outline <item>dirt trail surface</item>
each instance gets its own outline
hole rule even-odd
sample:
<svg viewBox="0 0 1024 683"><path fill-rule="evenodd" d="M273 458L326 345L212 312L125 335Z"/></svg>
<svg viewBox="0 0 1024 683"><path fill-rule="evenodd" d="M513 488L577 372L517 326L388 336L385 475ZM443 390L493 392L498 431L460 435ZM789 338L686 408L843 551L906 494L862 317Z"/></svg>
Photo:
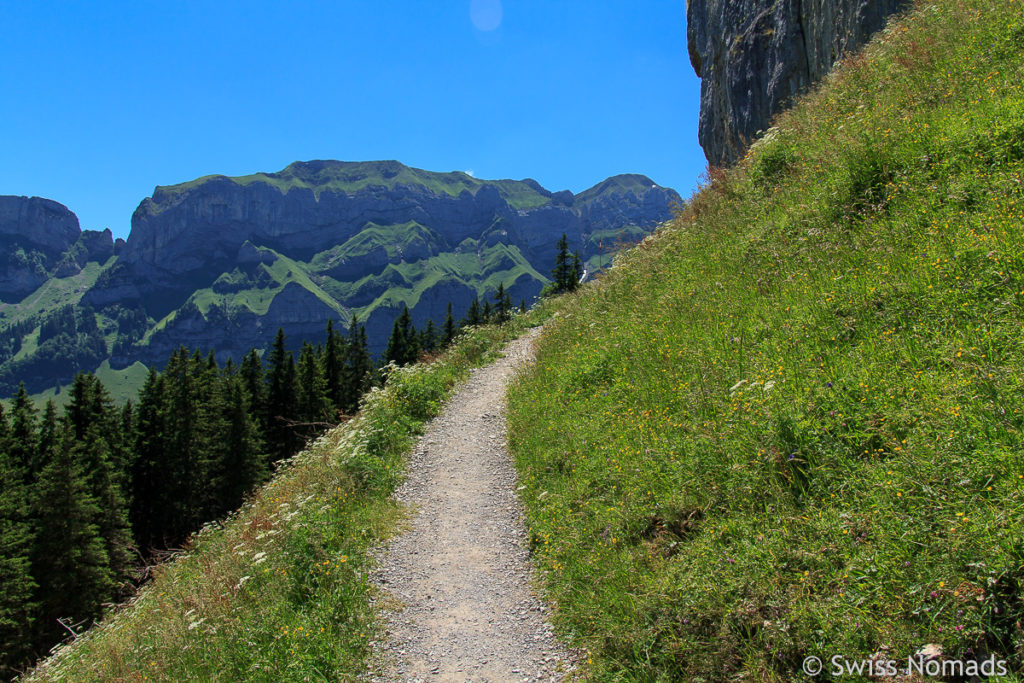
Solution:
<svg viewBox="0 0 1024 683"><path fill-rule="evenodd" d="M377 645L383 661L374 681L562 681L573 667L571 654L556 642L543 604L531 588L531 569L515 471L506 450L504 400L506 383L516 370L531 360L539 327L508 345L501 360L475 371L432 423L410 457L407 479L395 497L414 508L411 528L382 549L374 582L395 597L401 607L389 615L389 641Z"/></svg>

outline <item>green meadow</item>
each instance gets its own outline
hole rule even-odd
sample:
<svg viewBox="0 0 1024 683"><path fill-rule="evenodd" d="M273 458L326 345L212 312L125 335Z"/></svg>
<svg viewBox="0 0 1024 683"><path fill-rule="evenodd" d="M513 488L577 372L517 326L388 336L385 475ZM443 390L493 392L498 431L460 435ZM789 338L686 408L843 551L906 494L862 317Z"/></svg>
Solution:
<svg viewBox="0 0 1024 683"><path fill-rule="evenodd" d="M824 679L832 678L829 657L906 659L931 644L949 661L997 657L1018 675L1024 665L1024 448L1024 240L1024 6L1018 1L943 0L918 5L783 116L735 169L710 169L706 183L673 221L626 253L597 281L562 299L541 340L538 362L511 390L510 442L523 479L531 541L561 632L588 650L590 679L613 681L801 680L805 656L826 659Z"/></svg>

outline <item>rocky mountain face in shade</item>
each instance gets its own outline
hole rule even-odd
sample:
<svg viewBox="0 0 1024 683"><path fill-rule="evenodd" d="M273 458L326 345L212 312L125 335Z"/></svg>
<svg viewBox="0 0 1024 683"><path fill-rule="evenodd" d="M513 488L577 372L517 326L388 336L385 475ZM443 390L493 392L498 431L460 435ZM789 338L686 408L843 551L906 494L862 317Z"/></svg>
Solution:
<svg viewBox="0 0 1024 683"><path fill-rule="evenodd" d="M45 229L10 228L12 233L38 235L41 266L32 278L18 273L20 287L0 288L0 340L9 339L6 356L0 352L0 391L22 377L30 377L36 390L69 378L47 375L45 365L24 350L47 341L45 321L64 305L74 306L68 335L90 333L88 364L94 362L102 338L112 367L124 367L136 361L159 366L177 346L214 350L220 360L268 346L280 326L294 344L321 339L329 317L344 326L355 313L366 326L372 350L381 351L403 306L409 307L418 328L431 319L441 325L449 300L460 318L474 297L490 297L502 283L516 302L533 300L546 282L563 232L591 272L607 265L616 244L637 240L670 217L680 195L640 175L617 175L579 194L548 191L533 180L481 180L460 172L432 173L393 162L296 162L279 172L240 177L210 176L174 186L158 187L134 212L129 240L116 248L107 233L80 232L74 214L53 201L31 210L53 216ZM74 262L80 271L76 280L53 264ZM68 295L32 297L45 288ZM81 319L95 316L95 326Z"/></svg>
<svg viewBox="0 0 1024 683"><path fill-rule="evenodd" d="M66 277L78 273L87 261L105 261L114 254L115 244L110 231L82 231L76 216L63 205L51 200L37 197L0 196L0 301L8 302L19 299L35 291L52 277Z"/></svg>
<svg viewBox="0 0 1024 683"><path fill-rule="evenodd" d="M687 35L690 60L701 81L699 129L698 137L710 164L719 166L731 164L742 156L761 131L769 127L771 119L797 96L821 79L842 56L863 46L872 34L884 26L889 16L909 6L910 0L687 0Z"/></svg>

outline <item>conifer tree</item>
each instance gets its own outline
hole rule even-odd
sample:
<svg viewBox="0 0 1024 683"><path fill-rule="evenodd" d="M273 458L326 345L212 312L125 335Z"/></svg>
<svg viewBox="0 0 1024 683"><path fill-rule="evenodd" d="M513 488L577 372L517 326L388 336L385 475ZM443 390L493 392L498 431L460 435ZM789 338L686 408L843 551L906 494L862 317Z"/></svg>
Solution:
<svg viewBox="0 0 1024 683"><path fill-rule="evenodd" d="M569 285L569 291L575 291L579 287L583 274L583 268L581 259L578 251L574 251L573 255L570 280Z"/></svg>
<svg viewBox="0 0 1024 683"><path fill-rule="evenodd" d="M524 314L527 312L527 308L526 304L525 299L521 299L521 301L519 307L519 312Z"/></svg>
<svg viewBox="0 0 1024 683"><path fill-rule="evenodd" d="M478 298L475 295L468 308L466 315L463 320L462 326L472 326L481 324L483 322L481 318L481 311Z"/></svg>
<svg viewBox="0 0 1024 683"><path fill-rule="evenodd" d="M348 336L343 374L343 384L342 401L338 408L346 414L352 414L358 409L359 401L363 393L369 388L373 366L368 348L365 327L359 324L357 316L353 315L348 332Z"/></svg>
<svg viewBox="0 0 1024 683"><path fill-rule="evenodd" d="M201 455L199 445L199 403L196 383L201 358L190 355L186 348L180 347L171 357L162 375L164 399L162 409L164 421L163 460L161 467L164 477L164 485L160 495L167 507L167 524L159 530L172 543L179 543L193 530L197 521L201 481L196 481L201 465Z"/></svg>
<svg viewBox="0 0 1024 683"><path fill-rule="evenodd" d="M220 514L237 508L252 490L267 477L266 457L256 422L252 418L246 402L246 392L241 378L237 376L226 376L224 382L226 429L224 435L220 468L214 472L210 482L217 494L221 509Z"/></svg>
<svg viewBox="0 0 1024 683"><path fill-rule="evenodd" d="M139 396L139 404L135 426L135 439L130 518L134 537L141 550L146 551L165 546L169 540L166 536L171 514L169 507L170 502L165 500L166 489L167 460L164 456L166 433L166 423L164 409L164 379L151 367L148 376Z"/></svg>
<svg viewBox="0 0 1024 683"><path fill-rule="evenodd" d="M254 347L244 358L239 371L240 378L245 392L248 408L262 435L266 433L268 423L267 406L267 387L261 357Z"/></svg>
<svg viewBox="0 0 1024 683"><path fill-rule="evenodd" d="M31 483L40 468L36 460L37 446L36 442L37 438L36 411L26 391L24 383L22 382L12 408L10 434L6 448L8 455L14 462L24 478L24 483Z"/></svg>
<svg viewBox="0 0 1024 683"><path fill-rule="evenodd" d="M205 480L203 490L201 522L215 519L238 507L244 498L266 475L266 461L256 424L246 404L246 392L242 378L229 361L215 382L200 427L205 432L204 463Z"/></svg>
<svg viewBox="0 0 1024 683"><path fill-rule="evenodd" d="M492 308L490 301L485 300L484 305L482 311L480 315L481 320L481 324L488 324L492 321L492 317L493 313Z"/></svg>
<svg viewBox="0 0 1024 683"><path fill-rule="evenodd" d="M495 295L495 318L498 323L503 323L509 320L511 316L512 304L510 296L504 286L502 281L499 285Z"/></svg>
<svg viewBox="0 0 1024 683"><path fill-rule="evenodd" d="M411 314L407 306L403 306L403 311L394 323L393 330L384 354L383 361L388 362L392 361L399 365L405 365L414 361L418 358L420 350L417 332L411 321Z"/></svg>
<svg viewBox="0 0 1024 683"><path fill-rule="evenodd" d="M428 319L427 323L420 337L420 346L423 351L431 352L437 347L437 335L434 324L432 319Z"/></svg>
<svg viewBox="0 0 1024 683"><path fill-rule="evenodd" d="M331 418L333 412L331 403L328 399L325 378L321 373L316 351L310 343L306 342L300 351L297 374L296 419L301 422L308 423L321 423ZM319 430L307 428L301 431L307 438Z"/></svg>
<svg viewBox="0 0 1024 683"><path fill-rule="evenodd" d="M345 346L345 341L334 328L333 320L329 319L327 323L327 337L324 350L322 370L325 384L325 393L334 408L339 409L342 403L343 375L346 351Z"/></svg>
<svg viewBox="0 0 1024 683"><path fill-rule="evenodd" d="M291 456L301 447L302 441L293 428L292 423L296 416L296 375L294 359L292 353L286 350L284 330L280 328L271 349L269 360L269 380L267 404L268 408L268 422L265 434L268 452L272 462Z"/></svg>
<svg viewBox="0 0 1024 683"><path fill-rule="evenodd" d="M99 616L102 604L113 598L115 581L110 568L104 540L96 523L101 514L82 464L72 455L71 438L61 438L50 461L45 463L40 473L32 503L32 513L37 533L31 556L33 575L38 585L40 630L43 637L51 641L67 635L58 620L70 618L74 622Z"/></svg>
<svg viewBox="0 0 1024 683"><path fill-rule="evenodd" d="M117 462L119 445L117 412L112 400L97 377L90 374L79 374L73 382L70 402L66 409L66 420L72 427L70 449L70 457L81 466L90 493L99 507L94 522L103 542L111 580L119 582L126 577L130 568L132 543L127 516L127 508L123 491L124 463Z"/></svg>
<svg viewBox="0 0 1024 683"><path fill-rule="evenodd" d="M29 505L29 487L25 471L9 453L0 448L0 678L9 679L30 654L32 641L31 637L36 607L34 600L37 587L32 575L30 555L34 542Z"/></svg>
<svg viewBox="0 0 1024 683"><path fill-rule="evenodd" d="M564 292L571 291L572 271L572 265L570 260L567 236L564 232L557 244L557 251L555 267L552 271L554 288L553 292L557 294Z"/></svg>
<svg viewBox="0 0 1024 683"><path fill-rule="evenodd" d="M443 333L443 346L447 347L451 344L457 332L456 324L453 315L453 308L450 300L447 305L447 310Z"/></svg>

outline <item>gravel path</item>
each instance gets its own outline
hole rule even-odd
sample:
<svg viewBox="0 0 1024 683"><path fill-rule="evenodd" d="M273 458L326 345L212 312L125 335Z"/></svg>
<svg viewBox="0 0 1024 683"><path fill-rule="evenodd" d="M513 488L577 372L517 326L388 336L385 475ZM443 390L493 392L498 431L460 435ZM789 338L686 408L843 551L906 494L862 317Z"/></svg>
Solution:
<svg viewBox="0 0 1024 683"><path fill-rule="evenodd" d="M517 477L506 448L504 406L505 383L517 368L530 361L539 327L508 345L501 360L475 371L432 423L410 457L408 477L395 496L416 511L409 530L392 540L379 554L380 562L373 581L396 599L400 608L389 614L389 640L377 644L382 663L373 681L564 681L573 667L573 656L557 643L545 615L547 609L531 588L532 572L520 502L516 493Z"/></svg>

